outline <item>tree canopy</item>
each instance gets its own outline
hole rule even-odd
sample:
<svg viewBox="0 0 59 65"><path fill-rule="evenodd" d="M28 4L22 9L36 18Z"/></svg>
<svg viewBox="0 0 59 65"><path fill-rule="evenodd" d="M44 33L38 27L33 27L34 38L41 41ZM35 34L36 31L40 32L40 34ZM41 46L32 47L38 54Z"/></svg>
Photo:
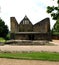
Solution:
<svg viewBox="0 0 59 65"><path fill-rule="evenodd" d="M5 25L5 23L0 17L0 37L6 38L7 35L9 31L7 25Z"/></svg>
<svg viewBox="0 0 59 65"><path fill-rule="evenodd" d="M53 34L59 35L59 18L54 25L52 31Z"/></svg>
<svg viewBox="0 0 59 65"><path fill-rule="evenodd" d="M51 6L48 6L47 9L47 13L51 14L51 16L53 20L57 20L59 17L59 0L57 0L57 2L58 6L53 6L55 5ZM54 1L55 0L53 0L53 1Z"/></svg>
<svg viewBox="0 0 59 65"><path fill-rule="evenodd" d="M55 20L56 20L56 22L53 27L52 32L52 34L58 34L59 36L59 0L57 0L57 2L58 6L48 6L47 9L47 13L50 14L51 14L52 19Z"/></svg>

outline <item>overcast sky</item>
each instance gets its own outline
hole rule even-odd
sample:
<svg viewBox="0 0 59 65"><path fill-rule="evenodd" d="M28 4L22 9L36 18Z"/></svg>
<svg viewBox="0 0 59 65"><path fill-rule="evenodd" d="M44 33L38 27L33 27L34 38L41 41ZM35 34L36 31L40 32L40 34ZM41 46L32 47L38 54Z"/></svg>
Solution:
<svg viewBox="0 0 59 65"><path fill-rule="evenodd" d="M50 18L51 26L52 27L55 22L55 21L52 20L49 14L46 13L46 7L49 6L56 5L57 7L57 5L56 1L58 0L52 1L54 0L0 0L0 16L5 22L8 26L10 30L10 17L14 16L15 18L16 16L16 20L17 20L19 24L20 22L24 17L26 14L27 16L33 24L34 24L39 21L40 21L45 18L48 17Z"/></svg>

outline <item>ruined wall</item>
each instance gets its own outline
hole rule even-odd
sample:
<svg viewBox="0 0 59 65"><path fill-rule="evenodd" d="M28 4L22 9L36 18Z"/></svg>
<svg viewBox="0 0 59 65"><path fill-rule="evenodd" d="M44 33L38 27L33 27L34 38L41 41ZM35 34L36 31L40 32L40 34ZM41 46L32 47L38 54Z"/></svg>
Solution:
<svg viewBox="0 0 59 65"><path fill-rule="evenodd" d="M28 35L26 34L15 34L15 40L28 40Z"/></svg>
<svg viewBox="0 0 59 65"><path fill-rule="evenodd" d="M19 27L19 32L32 32L33 30L33 26L31 22L27 17L26 15L23 20L20 22Z"/></svg>
<svg viewBox="0 0 59 65"><path fill-rule="evenodd" d="M19 23L21 24L18 24L15 18L16 17L12 17L10 18L11 22L10 20L11 24L11 39L25 40L51 40L50 27L50 22L49 18L47 18L39 22L34 25L33 25L29 19L28 19L26 15L21 22ZM24 33L28 32L32 32L33 34L14 34L18 32L24 32ZM39 32L39 34L34 34L33 32L37 32L35 33Z"/></svg>
<svg viewBox="0 0 59 65"><path fill-rule="evenodd" d="M39 34L35 34L34 36L34 40L46 40L51 41L51 35L50 37L49 33L41 33Z"/></svg>
<svg viewBox="0 0 59 65"><path fill-rule="evenodd" d="M42 32L45 33L49 32L50 30L50 22L49 18L47 18L37 23L33 26L33 31L36 32L41 32L42 34Z"/></svg>
<svg viewBox="0 0 59 65"><path fill-rule="evenodd" d="M41 33L39 34L15 34L15 38L13 39L18 40L46 40L51 41L51 36L47 33Z"/></svg>
<svg viewBox="0 0 59 65"><path fill-rule="evenodd" d="M50 32L50 22L49 18L47 18L39 22L34 25L32 25L32 23L30 21L27 17L23 19L20 23L21 24L18 24L15 18L16 17L12 17L10 18L11 22L11 32L42 32L40 33L44 32L45 33Z"/></svg>
<svg viewBox="0 0 59 65"><path fill-rule="evenodd" d="M12 34L14 32L18 32L19 31L18 24L15 18L16 17L10 17L11 29Z"/></svg>
<svg viewBox="0 0 59 65"><path fill-rule="evenodd" d="M25 24L20 24L19 27L19 32L32 32L33 28L34 27L30 24L27 24L23 25Z"/></svg>

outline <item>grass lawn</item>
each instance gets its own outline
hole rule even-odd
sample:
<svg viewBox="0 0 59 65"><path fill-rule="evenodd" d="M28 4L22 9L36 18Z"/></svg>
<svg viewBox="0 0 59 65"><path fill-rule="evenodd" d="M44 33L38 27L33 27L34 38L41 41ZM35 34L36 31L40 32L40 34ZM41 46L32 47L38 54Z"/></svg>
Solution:
<svg viewBox="0 0 59 65"><path fill-rule="evenodd" d="M5 42L5 39L1 37L0 38L0 42Z"/></svg>
<svg viewBox="0 0 59 65"><path fill-rule="evenodd" d="M0 58L6 58L17 59L21 59L34 60L42 60L55 61L59 61L59 53L46 52L22 52L18 53L0 53Z"/></svg>

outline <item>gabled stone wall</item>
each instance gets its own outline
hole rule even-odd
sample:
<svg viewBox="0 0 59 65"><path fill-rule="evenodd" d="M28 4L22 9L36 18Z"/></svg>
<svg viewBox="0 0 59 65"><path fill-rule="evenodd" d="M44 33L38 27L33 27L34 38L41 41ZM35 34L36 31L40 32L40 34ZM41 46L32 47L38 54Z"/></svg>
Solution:
<svg viewBox="0 0 59 65"><path fill-rule="evenodd" d="M47 32L45 33L50 32L50 22L49 18L47 18L33 25L28 18L26 19L25 18L19 23L21 24L18 24L15 18L16 17L12 17L10 18L11 22L11 32L42 32L40 33L45 32ZM22 23L26 20L28 21L28 23Z"/></svg>
<svg viewBox="0 0 59 65"><path fill-rule="evenodd" d="M19 32L32 32L33 30L33 26L31 22L28 18L26 15L20 23L19 26Z"/></svg>
<svg viewBox="0 0 59 65"><path fill-rule="evenodd" d="M23 25L25 24L20 24L19 27L19 32L32 32L33 30L33 26L31 24L27 24Z"/></svg>
<svg viewBox="0 0 59 65"><path fill-rule="evenodd" d="M20 40L51 40L51 34L50 34L50 21L49 18L45 18L45 19L43 19L43 20L33 25L31 22L28 18L27 16L24 17L23 20L18 24L16 20L15 17L12 17L10 18L11 21L10 22L11 22L11 39L15 39L15 40L18 39L19 40L20 39ZM24 34L22 34L21 32L24 32ZM29 32L29 34L26 34L26 32L28 33ZM40 34L37 34L37 32ZM33 33L35 32L36 34ZM19 32L18 34L17 32ZM31 32L33 32L31 33ZM21 33L21 34L20 34Z"/></svg>
<svg viewBox="0 0 59 65"><path fill-rule="evenodd" d="M43 33L41 32L45 33L50 32L50 22L49 18L47 18L37 23L33 26L33 31L36 32L40 32Z"/></svg>

